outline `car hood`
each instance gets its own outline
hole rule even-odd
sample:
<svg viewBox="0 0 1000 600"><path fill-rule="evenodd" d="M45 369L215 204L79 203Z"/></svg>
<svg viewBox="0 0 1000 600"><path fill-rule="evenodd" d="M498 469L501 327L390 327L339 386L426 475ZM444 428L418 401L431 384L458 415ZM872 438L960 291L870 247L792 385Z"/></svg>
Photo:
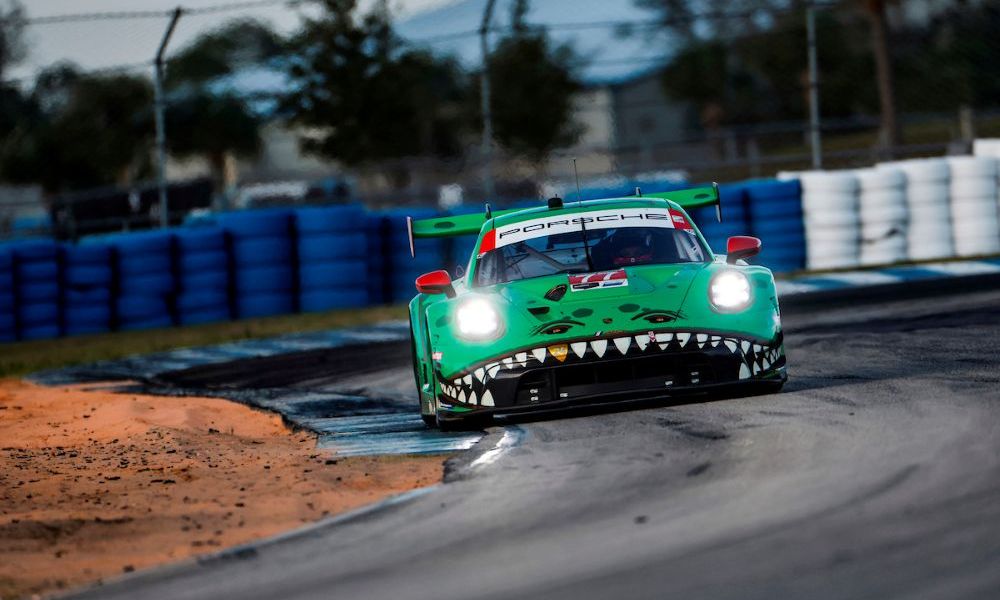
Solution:
<svg viewBox="0 0 1000 600"><path fill-rule="evenodd" d="M649 265L623 268L611 276L593 277L581 282L579 276L555 275L465 290L455 299L432 306L427 314L431 323L437 326L431 329L432 345L439 352L438 371L448 376L511 353L596 337L612 337L619 334L673 329L685 320L683 305L692 285L708 267L709 262L672 265ZM479 341L462 339L453 320L456 308L471 297L486 298L498 312L504 327L497 339Z"/></svg>

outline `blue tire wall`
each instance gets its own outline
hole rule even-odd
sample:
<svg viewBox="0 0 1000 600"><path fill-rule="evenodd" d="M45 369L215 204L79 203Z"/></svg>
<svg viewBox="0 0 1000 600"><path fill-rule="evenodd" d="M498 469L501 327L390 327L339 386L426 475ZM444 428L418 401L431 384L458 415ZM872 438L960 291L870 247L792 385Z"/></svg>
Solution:
<svg viewBox="0 0 1000 600"><path fill-rule="evenodd" d="M185 272L181 272L180 283L181 293L195 293L209 291L219 291L228 293L232 286L230 279L228 269L221 270L204 270Z"/></svg>
<svg viewBox="0 0 1000 600"><path fill-rule="evenodd" d="M386 234L387 238L389 302L398 303L408 302L416 295L414 280L422 274L447 267L447 246L444 238L433 238L415 239L414 244L416 257L411 257L406 223L406 217L410 216L416 220L440 216L439 212L433 209L414 208L393 210L385 213L387 222Z"/></svg>
<svg viewBox="0 0 1000 600"><path fill-rule="evenodd" d="M286 293L291 294L294 288L295 280L295 272L292 264L280 263L275 265L250 267L240 270L235 287L237 297L247 294L268 293Z"/></svg>
<svg viewBox="0 0 1000 600"><path fill-rule="evenodd" d="M322 233L298 234L298 252L299 260L304 263L315 262L364 259L368 251L367 233L363 230L359 232Z"/></svg>
<svg viewBox="0 0 1000 600"><path fill-rule="evenodd" d="M356 204L300 208L295 210L295 220L296 230L300 236L307 236L313 234L345 233L356 232L366 219L366 214L363 206Z"/></svg>
<svg viewBox="0 0 1000 600"><path fill-rule="evenodd" d="M386 234L388 225L384 216L380 214L368 214L365 220L367 239L367 249L366 260L368 272L367 279L368 302L373 305L384 304L388 301L389 296L386 277L389 267L386 248L387 240Z"/></svg>
<svg viewBox="0 0 1000 600"><path fill-rule="evenodd" d="M181 325L196 325L226 321L231 318L230 312L228 305L221 307L217 307L209 309L192 310L184 311L179 313L179 321Z"/></svg>
<svg viewBox="0 0 1000 600"><path fill-rule="evenodd" d="M299 308L306 313L367 305L368 299L368 224L364 209L358 205L299 208L295 214L298 267L297 289Z"/></svg>
<svg viewBox="0 0 1000 600"><path fill-rule="evenodd" d="M189 313L197 313L211 310L220 311L224 309L227 315L229 299L228 290L222 290L207 290L186 292L178 295L176 305L177 303L178 314L182 316Z"/></svg>
<svg viewBox="0 0 1000 600"><path fill-rule="evenodd" d="M229 254L224 250L212 250L208 251L204 251L184 253L183 251L178 254L178 270L182 280L187 277L199 275L200 273L205 271L216 272L228 271L229 265Z"/></svg>
<svg viewBox="0 0 1000 600"><path fill-rule="evenodd" d="M345 261L320 262L300 264L299 274L300 286L303 292L319 290L344 290L363 289L367 291L367 277L368 273L367 264L364 260Z"/></svg>
<svg viewBox="0 0 1000 600"><path fill-rule="evenodd" d="M12 282L13 298L12 309L4 320L9 324L12 316L17 338L21 340L47 339L60 336L62 330L61 291L62 263L58 244L50 240L25 240L9 245L9 258L3 260L10 266L3 271L9 274L3 278ZM9 304L9 298L4 304ZM8 332L4 337L10 337Z"/></svg>
<svg viewBox="0 0 1000 600"><path fill-rule="evenodd" d="M789 272L804 269L806 262L806 245L801 198L801 190L799 181L756 180L746 182L748 205L753 235L762 240L762 253L752 261L767 266L777 273Z"/></svg>
<svg viewBox="0 0 1000 600"><path fill-rule="evenodd" d="M17 331L15 294L14 263L13 253L9 247L0 246L0 343L11 342L17 340Z"/></svg>
<svg viewBox="0 0 1000 600"><path fill-rule="evenodd" d="M122 234L108 237L107 241L114 249L117 286L114 307L114 323L119 329L126 330L148 329L165 327L176 321L174 302L178 287L176 272L176 239L174 232L157 230L133 234Z"/></svg>
<svg viewBox="0 0 1000 600"><path fill-rule="evenodd" d="M62 334L62 330L59 325L51 324L44 324L42 325L25 325L20 328L18 339L24 341L44 340L58 338Z"/></svg>
<svg viewBox="0 0 1000 600"><path fill-rule="evenodd" d="M300 296L301 308L302 312L318 312L334 310L344 308L358 308L368 305L368 296L367 289L359 289L357 290L325 290L303 291Z"/></svg>
<svg viewBox="0 0 1000 600"><path fill-rule="evenodd" d="M244 269L279 264L289 264L293 257L293 247L291 238L287 234L282 237L273 236L261 237L234 238L232 244L233 261L237 271Z"/></svg>
<svg viewBox="0 0 1000 600"><path fill-rule="evenodd" d="M220 214L215 221L226 232L232 255L232 307L234 316L238 318L250 318L290 313L296 311L295 278L295 265L297 260L294 241L293 211L285 209L266 209Z"/></svg>
<svg viewBox="0 0 1000 600"><path fill-rule="evenodd" d="M177 323L184 325L209 323L227 320L232 317L232 296L231 258L226 231L220 227L205 225L177 231L177 255L179 292L176 302Z"/></svg>
<svg viewBox="0 0 1000 600"><path fill-rule="evenodd" d="M740 184L721 184L719 187L722 222L718 222L718 217L715 207L710 207L693 210L690 214L708 242L713 252L717 254L725 254L728 237L740 235L750 235L751 229L746 206L747 201L745 188Z"/></svg>
<svg viewBox="0 0 1000 600"><path fill-rule="evenodd" d="M37 240L26 240L15 242L9 246L15 263L20 262L28 262L54 260L58 257L59 248L58 244L51 240L43 239Z"/></svg>
<svg viewBox="0 0 1000 600"><path fill-rule="evenodd" d="M240 318L247 318L262 317L287 314L295 311L295 298L291 293L278 293L268 293L246 294L239 297L237 304Z"/></svg>

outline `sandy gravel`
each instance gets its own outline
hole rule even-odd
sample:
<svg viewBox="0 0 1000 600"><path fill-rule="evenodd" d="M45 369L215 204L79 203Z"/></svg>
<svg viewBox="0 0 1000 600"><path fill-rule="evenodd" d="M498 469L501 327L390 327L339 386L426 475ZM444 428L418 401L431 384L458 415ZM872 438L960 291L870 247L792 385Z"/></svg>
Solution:
<svg viewBox="0 0 1000 600"><path fill-rule="evenodd" d="M164 398L114 393L98 385L50 389L16 380L0 380L0 600L59 590L264 537L401 492L438 482L442 475L442 457L337 458L316 449L313 435L288 430L278 417L223 400L196 398Z"/></svg>

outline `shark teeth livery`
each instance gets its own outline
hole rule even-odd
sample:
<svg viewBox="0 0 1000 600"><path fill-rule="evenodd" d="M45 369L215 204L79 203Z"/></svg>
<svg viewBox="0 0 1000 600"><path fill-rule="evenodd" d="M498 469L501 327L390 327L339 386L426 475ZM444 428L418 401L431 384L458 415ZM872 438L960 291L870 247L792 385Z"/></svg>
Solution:
<svg viewBox="0 0 1000 600"><path fill-rule="evenodd" d="M696 332L648 332L633 335L574 342L517 352L474 368L472 372L458 374L452 385L442 384L441 389L444 396L460 404L486 406L494 406L494 381L502 370L516 374L554 365L597 364L605 360L621 360L625 357L636 357L675 353L686 354L704 352L708 356L727 356L739 361L738 370L733 376L739 381L762 376L783 363L780 343L762 343L757 341ZM664 387L676 387L676 382L671 378L664 381ZM616 353L607 353L610 346L616 349Z"/></svg>

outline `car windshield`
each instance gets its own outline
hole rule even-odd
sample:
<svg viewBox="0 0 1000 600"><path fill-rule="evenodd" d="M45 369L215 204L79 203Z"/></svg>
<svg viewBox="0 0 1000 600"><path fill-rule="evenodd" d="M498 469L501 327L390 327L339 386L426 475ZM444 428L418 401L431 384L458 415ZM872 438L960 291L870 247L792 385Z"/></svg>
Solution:
<svg viewBox="0 0 1000 600"><path fill-rule="evenodd" d="M592 268L589 264L584 244L584 234L581 230L521 239L486 252L480 256L475 279L476 285L483 286L562 273L584 273L614 270L629 266L653 264L669 264L707 262L708 252L692 229L686 228L628 226L615 228L587 229L586 234Z"/></svg>

